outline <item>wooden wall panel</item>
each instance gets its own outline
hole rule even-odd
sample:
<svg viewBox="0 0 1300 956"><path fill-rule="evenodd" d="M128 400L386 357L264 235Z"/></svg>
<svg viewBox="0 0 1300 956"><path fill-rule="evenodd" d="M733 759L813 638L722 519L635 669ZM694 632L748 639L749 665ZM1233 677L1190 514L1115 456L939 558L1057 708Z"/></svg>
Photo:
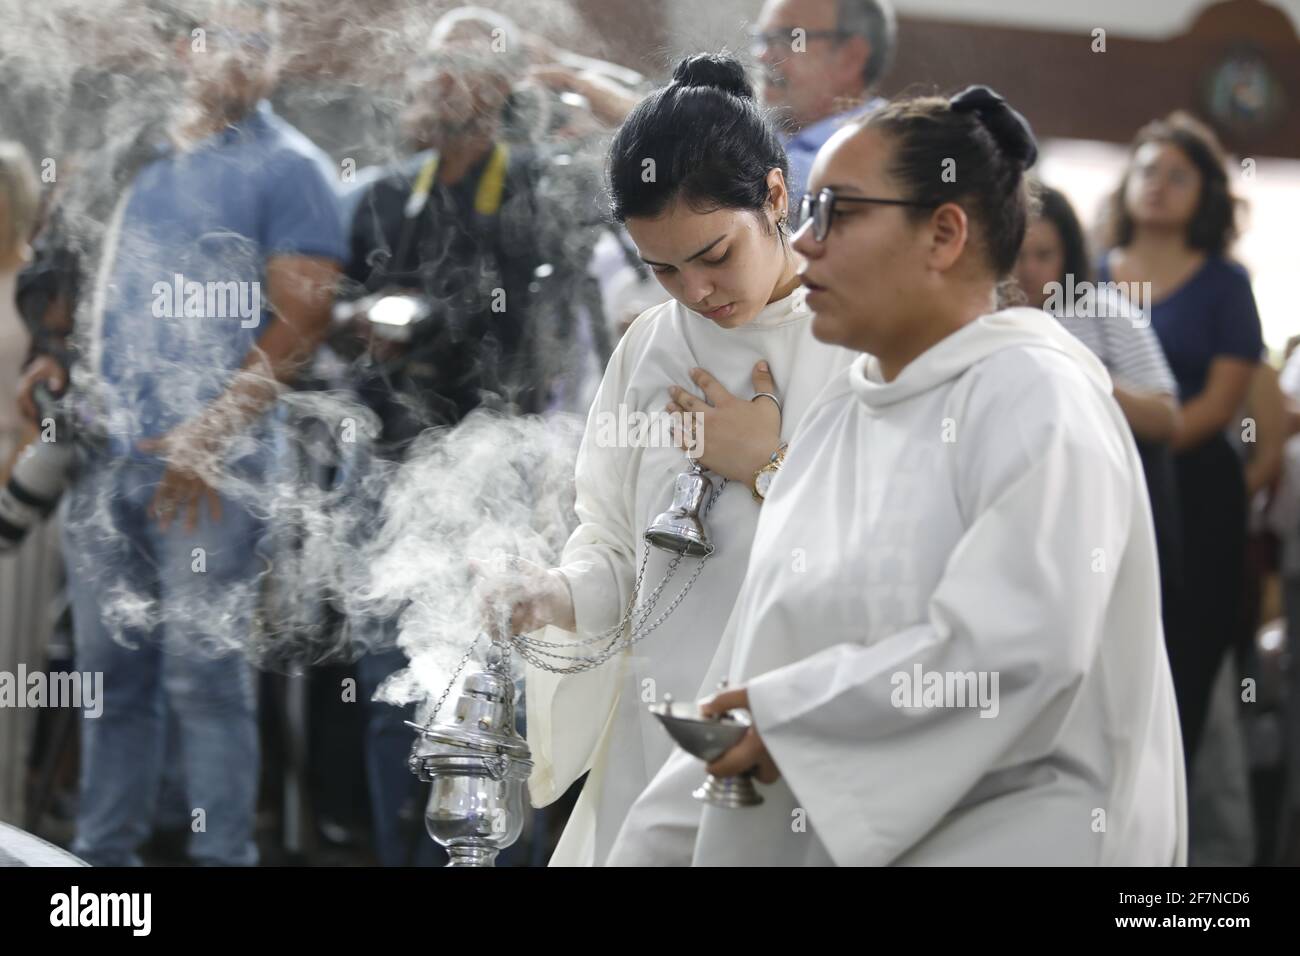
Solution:
<svg viewBox="0 0 1300 956"><path fill-rule="evenodd" d="M1300 41L1286 14L1258 0L1229 0L1206 9L1185 35L1161 41L1130 39L1107 35L1105 53L1093 52L1093 37L1087 32L1063 33L900 17L898 56L882 90L887 94L910 90L949 92L971 83L985 83L1002 93L1029 118L1038 134L1126 143L1143 123L1181 107L1215 124L1229 148L1240 155L1300 158ZM1250 48L1271 72L1282 95L1277 119L1264 128L1234 128L1211 120L1204 91L1212 72L1232 50Z"/></svg>

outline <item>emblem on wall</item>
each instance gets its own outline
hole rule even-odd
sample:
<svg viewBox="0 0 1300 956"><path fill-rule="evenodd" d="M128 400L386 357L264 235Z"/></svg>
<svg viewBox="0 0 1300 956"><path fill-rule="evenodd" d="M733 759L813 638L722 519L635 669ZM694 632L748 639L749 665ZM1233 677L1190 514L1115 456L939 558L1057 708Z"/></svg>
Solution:
<svg viewBox="0 0 1300 956"><path fill-rule="evenodd" d="M1250 47L1240 47L1228 53L1210 72L1204 91L1206 109L1216 124L1231 130L1257 132L1273 128L1282 116L1286 105L1281 85L1259 51Z"/></svg>

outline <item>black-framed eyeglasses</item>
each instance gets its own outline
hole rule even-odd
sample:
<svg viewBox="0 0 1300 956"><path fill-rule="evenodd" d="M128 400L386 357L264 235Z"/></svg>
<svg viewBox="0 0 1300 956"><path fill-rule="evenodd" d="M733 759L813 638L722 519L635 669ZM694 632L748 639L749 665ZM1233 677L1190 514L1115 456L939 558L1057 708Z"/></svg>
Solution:
<svg viewBox="0 0 1300 956"><path fill-rule="evenodd" d="M753 30L748 33L751 52L756 56L768 49L784 45L792 50L796 39L808 40L819 39L843 39L853 34L838 30L802 30L802 28L764 31Z"/></svg>
<svg viewBox="0 0 1300 956"><path fill-rule="evenodd" d="M824 242L832 224L836 203L854 203L888 205L924 208L935 208L935 203L901 199L848 196L839 196L830 188L823 188L816 196L807 192L801 200L799 222L800 230L811 221L814 239L818 242Z"/></svg>

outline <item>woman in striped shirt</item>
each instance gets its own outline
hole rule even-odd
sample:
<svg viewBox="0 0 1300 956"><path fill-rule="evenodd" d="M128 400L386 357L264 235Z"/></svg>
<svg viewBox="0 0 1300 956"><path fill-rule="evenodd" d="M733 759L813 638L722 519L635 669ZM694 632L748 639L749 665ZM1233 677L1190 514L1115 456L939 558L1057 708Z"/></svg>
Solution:
<svg viewBox="0 0 1300 956"><path fill-rule="evenodd" d="M1040 185L1041 208L1038 216L1029 223L1016 268L1016 278L1031 307L1046 309L1100 358L1115 381L1114 395L1138 440L1163 444L1171 438L1177 422L1177 385L1159 342L1140 306L1110 288L1093 285L1083 230L1070 203L1060 191ZM1071 292L1081 293L1088 288L1090 300L1066 295Z"/></svg>
<svg viewBox="0 0 1300 956"><path fill-rule="evenodd" d="M1113 378L1113 393L1134 435L1144 468L1156 533L1166 639L1173 629L1170 612L1177 606L1182 577L1181 530L1172 453L1168 444L1178 424L1177 384L1158 339L1141 309L1111 286L1093 285L1086 239L1070 201L1060 191L1039 184L1041 207L1028 226L1016 267L1016 279L1030 306L1044 309L1096 354Z"/></svg>

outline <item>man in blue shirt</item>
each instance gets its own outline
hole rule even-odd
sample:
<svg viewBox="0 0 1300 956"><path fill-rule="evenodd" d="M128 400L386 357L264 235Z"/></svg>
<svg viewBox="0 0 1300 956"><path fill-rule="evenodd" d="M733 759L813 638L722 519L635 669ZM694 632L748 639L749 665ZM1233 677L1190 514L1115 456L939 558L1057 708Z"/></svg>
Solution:
<svg viewBox="0 0 1300 956"><path fill-rule="evenodd" d="M240 489L255 488L264 471L269 443L264 413L323 337L345 245L323 155L263 102L275 82L273 14L248 8L219 10L176 42L187 71L184 102L169 127L170 140L133 172L105 229L98 270L76 310L82 359L73 376L76 390L89 398L108 442L77 475L69 495L64 547L74 611L78 670L103 673L103 716L83 720L80 799L74 853L97 865L133 865L152 824L161 775L168 708L175 714L192 828L190 855L198 864L249 865L258 862L253 831L259 764L255 687L245 655L265 566L255 553L265 526Z"/></svg>
<svg viewBox="0 0 1300 956"><path fill-rule="evenodd" d="M872 97L872 91L887 69L895 46L896 26L894 12L888 0L766 0L752 34L752 49L762 68L761 94L765 103L774 110L786 133L785 147L790 161L789 191L796 205L806 190L807 179L815 155L835 131L846 122L883 105L883 100Z"/></svg>

